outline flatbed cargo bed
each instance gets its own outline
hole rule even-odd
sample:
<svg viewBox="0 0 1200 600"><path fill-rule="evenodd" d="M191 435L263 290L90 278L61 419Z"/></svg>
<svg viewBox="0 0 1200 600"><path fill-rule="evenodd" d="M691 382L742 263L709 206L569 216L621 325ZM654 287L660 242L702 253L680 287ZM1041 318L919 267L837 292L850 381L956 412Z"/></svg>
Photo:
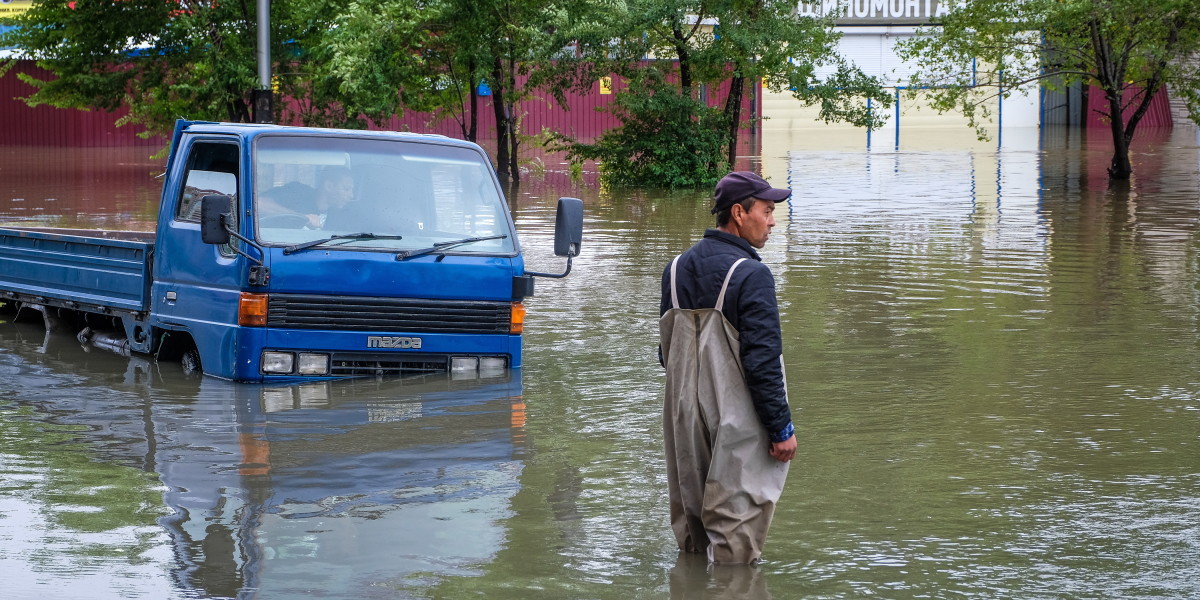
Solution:
<svg viewBox="0 0 1200 600"><path fill-rule="evenodd" d="M150 232L45 228L40 227L0 227L0 259L5 267L0 272L0 297L61 306L86 307L99 312L146 312L149 307L150 271L155 234Z"/></svg>

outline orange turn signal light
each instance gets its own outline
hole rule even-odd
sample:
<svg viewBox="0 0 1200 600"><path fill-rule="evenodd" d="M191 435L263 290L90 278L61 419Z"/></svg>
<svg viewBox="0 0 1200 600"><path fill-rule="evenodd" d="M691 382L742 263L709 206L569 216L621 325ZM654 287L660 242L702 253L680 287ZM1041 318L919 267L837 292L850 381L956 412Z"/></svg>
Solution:
<svg viewBox="0 0 1200 600"><path fill-rule="evenodd" d="M523 326L526 314L526 308L522 302L513 302L512 304L510 322L510 334L521 334L523 331Z"/></svg>
<svg viewBox="0 0 1200 600"><path fill-rule="evenodd" d="M238 308L238 324L241 326L265 326L267 321L268 296L266 294L250 293L241 293Z"/></svg>

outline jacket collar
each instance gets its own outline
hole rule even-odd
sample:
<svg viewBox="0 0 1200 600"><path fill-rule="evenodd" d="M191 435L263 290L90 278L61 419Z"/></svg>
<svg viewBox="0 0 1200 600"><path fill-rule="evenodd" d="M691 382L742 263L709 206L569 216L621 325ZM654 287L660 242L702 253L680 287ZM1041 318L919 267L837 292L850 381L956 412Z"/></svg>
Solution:
<svg viewBox="0 0 1200 600"><path fill-rule="evenodd" d="M742 238L717 229L707 229L704 234L704 238L707 238L726 243L740 248L752 258L761 262L761 258L753 247L746 240Z"/></svg>

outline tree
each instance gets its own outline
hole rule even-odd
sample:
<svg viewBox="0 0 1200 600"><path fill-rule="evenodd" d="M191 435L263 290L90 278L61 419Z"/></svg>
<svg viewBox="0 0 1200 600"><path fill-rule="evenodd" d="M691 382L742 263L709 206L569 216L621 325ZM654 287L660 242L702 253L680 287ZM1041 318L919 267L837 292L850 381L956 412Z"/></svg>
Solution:
<svg viewBox="0 0 1200 600"><path fill-rule="evenodd" d="M216 115L232 120L249 120L251 90L255 87L254 66L238 59L239 55L253 56L253 15L242 13L237 5L170 4L157 0L128 0L120 2L81 0L77 2L40 2L13 20L18 27L4 35L5 44L13 44L57 76L46 80L23 76L37 91L27 100L31 105L44 104L60 107L112 110L128 105L131 120L154 132L170 131L162 122L201 106L205 116ZM226 60L201 60L203 56L222 55ZM251 52L243 52L249 43Z"/></svg>
<svg viewBox="0 0 1200 600"><path fill-rule="evenodd" d="M148 134L169 133L178 117L244 122L252 120L252 92L259 87L257 72L257 28L254 2L128 0L41 1L13 21L18 27L3 35L3 44L16 46L55 77L43 79L25 76L23 80L37 88L26 100L30 105L46 104L63 108L114 110L124 107L129 111L123 122L141 125ZM274 82L285 101L277 103L280 121L297 120L307 125L364 127L367 119L389 117L400 107L395 91L420 71L419 65L405 68L408 55L400 49L393 54L399 61L371 60L372 72L357 71L337 62L346 41L344 31L328 25L339 20L341 5L324 0L295 0L274 3L271 34ZM362 79L346 79L343 72ZM381 92L376 82L389 86Z"/></svg>
<svg viewBox="0 0 1200 600"><path fill-rule="evenodd" d="M392 107L393 112L407 108L440 113L456 120L469 140L476 137L478 108L478 86L482 80L488 85L495 122L497 172L502 180L519 180L517 160L520 145L518 104L530 96L536 84L528 76L551 59L558 48L553 32L566 13L560 0L428 0L419 4L408 0L386 0L374 3L355 2L348 6L331 36L335 41L332 72L345 82L359 82L339 90L354 106L374 106L383 114L385 95L400 89L400 103ZM402 71L411 71L408 75L396 77Z"/></svg>
<svg viewBox="0 0 1200 600"><path fill-rule="evenodd" d="M482 3L491 35L480 39L491 53L491 69L488 81L491 86L497 133L497 171L502 179L510 177L515 182L519 180L517 161L521 140L520 131L521 115L517 114L518 104L534 95L539 88L549 86L551 94L561 97L561 88L567 84L558 79L543 77L539 72L553 69L554 62L563 57L564 32L572 31L572 12L587 9L590 0L490 0Z"/></svg>
<svg viewBox="0 0 1200 600"><path fill-rule="evenodd" d="M612 72L640 82L639 69L663 69L662 63L646 65L643 58L673 59L673 78L679 95L698 104L695 109L683 112L691 119L692 137L705 138L714 121L704 115L709 104L723 107L719 127L725 160L719 162L703 161L713 169L695 183L707 185L721 176L720 170L736 162L738 131L753 121L740 114L748 86L761 81L774 92L788 90L806 105L820 104L820 118L826 121L846 121L862 126L877 127L886 115L868 110L868 97L886 108L892 100L876 78L868 77L835 52L838 36L831 20L796 16L794 2L783 0L626 0L622 8L609 14L608 44L589 46L585 59L608 66ZM660 107L680 111L673 101L653 103L637 100L616 109L633 118L642 131L653 116L645 111ZM611 168L625 151L613 153L617 137L632 141L633 137L616 132L599 145L576 152L576 156L606 154L596 157ZM646 169L644 173L691 173L692 169L687 163L658 169ZM654 90L640 85L627 88L623 94L647 95ZM672 155L689 163L689 158L663 153L640 160L671 160ZM678 112L659 116L678 130ZM663 185L669 182L651 180L639 182ZM618 179L628 179L631 173L625 172ZM634 106L640 113L629 112Z"/></svg>
<svg viewBox="0 0 1200 600"><path fill-rule="evenodd" d="M695 54L698 74L704 79L715 82L725 80L729 90L724 103L724 112L727 122L728 159L732 165L736 156L738 130L745 125L740 113L748 85L761 80L773 91L791 90L794 97L807 105L820 104L820 118L826 121L846 121L860 126L878 127L886 117L868 109L867 97L886 108L891 103L891 96L883 91L879 80L864 74L835 51L840 34L834 31L831 21L795 15L796 3L773 0L726 0L704 3L701 7L710 9L717 26L710 43L706 40L704 51ZM817 67L829 67L829 74L819 78Z"/></svg>
<svg viewBox="0 0 1200 600"><path fill-rule="evenodd" d="M429 16L411 1L334 3L327 0L289 0L286 10L273 9L273 16L286 22L293 20L304 35L293 39L292 52L279 66L281 82L294 82L290 87L281 85L282 96L293 104L311 107L300 115L303 124L362 128L371 123L380 125L411 106L424 111L436 105L436 76L426 58L425 51L431 39L426 32Z"/></svg>
<svg viewBox="0 0 1200 600"><path fill-rule="evenodd" d="M454 119L459 125L465 139L475 142L478 138L478 118L480 107L480 85L484 80L488 70L489 56L486 50L479 45L473 30L482 26L481 4L473 0L450 0L441 5L442 9L435 18L431 18L427 26L431 38L426 47L427 63L437 71L435 88L442 90L445 97L443 101L435 103L434 111L439 115Z"/></svg>
<svg viewBox="0 0 1200 600"><path fill-rule="evenodd" d="M1114 148L1109 174L1115 180L1129 179L1133 171L1128 152L1137 128L1163 84L1171 84L1186 97L1194 121L1200 114L1200 77L1194 67L1188 67L1185 59L1200 51L1200 8L1194 0L971 0L956 7L923 34L898 44L898 55L918 65L909 86L927 89L932 105L940 111L959 109L983 137L983 123L991 119L987 102L998 97L1007 97L1016 89L1038 81L1053 88L1082 83L1096 86L1104 95L1107 107L1101 112L1110 125Z"/></svg>

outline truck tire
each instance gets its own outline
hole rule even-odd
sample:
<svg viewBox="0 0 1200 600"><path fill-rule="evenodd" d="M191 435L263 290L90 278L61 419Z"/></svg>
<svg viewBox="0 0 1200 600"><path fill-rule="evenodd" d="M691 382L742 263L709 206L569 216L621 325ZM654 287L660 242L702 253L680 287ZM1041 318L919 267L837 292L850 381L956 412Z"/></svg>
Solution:
<svg viewBox="0 0 1200 600"><path fill-rule="evenodd" d="M189 348L180 354L180 362L182 367L182 371L185 376L192 377L202 375L203 372L199 352L194 348Z"/></svg>

